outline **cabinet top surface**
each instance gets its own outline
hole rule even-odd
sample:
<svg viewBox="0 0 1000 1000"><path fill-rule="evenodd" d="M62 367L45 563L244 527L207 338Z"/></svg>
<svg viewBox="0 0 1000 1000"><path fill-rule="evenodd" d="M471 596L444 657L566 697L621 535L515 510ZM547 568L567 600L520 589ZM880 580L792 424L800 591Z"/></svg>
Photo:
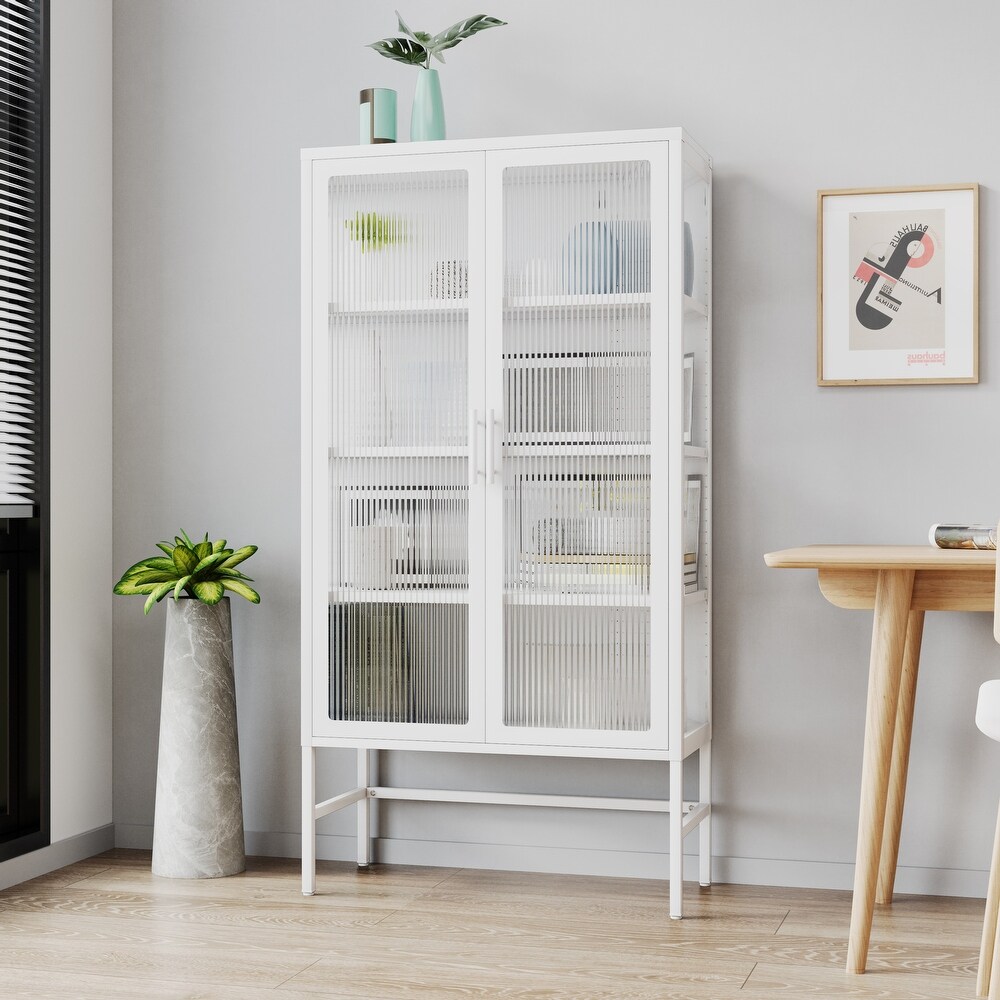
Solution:
<svg viewBox="0 0 1000 1000"><path fill-rule="evenodd" d="M967 549L946 549L928 545L874 545L831 544L802 546L769 553L764 556L765 563L771 568L801 568L824 569L836 568L875 569L934 569L977 570L994 567L998 558L996 551Z"/></svg>
<svg viewBox="0 0 1000 1000"><path fill-rule="evenodd" d="M306 148L301 150L302 161L318 159L452 153L583 145L667 141L683 141L699 153L711 166L711 158L699 144L681 127L568 134L477 138L431 141Z"/></svg>

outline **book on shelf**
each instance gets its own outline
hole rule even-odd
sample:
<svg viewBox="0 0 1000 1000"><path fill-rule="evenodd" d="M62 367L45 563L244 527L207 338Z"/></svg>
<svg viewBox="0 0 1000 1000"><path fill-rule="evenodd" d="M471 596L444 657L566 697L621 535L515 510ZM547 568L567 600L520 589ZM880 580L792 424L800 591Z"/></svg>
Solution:
<svg viewBox="0 0 1000 1000"><path fill-rule="evenodd" d="M586 593L615 593L622 587L647 587L649 577L649 559L644 556L616 556L599 554L579 555L548 555L522 554L516 582L523 586L540 588L544 591L554 588L558 590Z"/></svg>
<svg viewBox="0 0 1000 1000"><path fill-rule="evenodd" d="M694 589L698 589L702 522L702 476L689 476L686 483L683 507L683 562L685 590L693 583Z"/></svg>
<svg viewBox="0 0 1000 1000"><path fill-rule="evenodd" d="M935 524L929 528L929 542L941 548L956 549L974 549L995 550L997 546L997 525L975 525Z"/></svg>
<svg viewBox="0 0 1000 1000"><path fill-rule="evenodd" d="M625 572L625 568L617 569L615 567L623 567L648 564L648 555L625 554L583 553L564 554L556 553L530 553L521 556L529 561L538 564L588 564L608 566L608 572Z"/></svg>
<svg viewBox="0 0 1000 1000"><path fill-rule="evenodd" d="M692 444L693 440L692 428L693 424L694 367L695 356L692 352L683 356L683 444Z"/></svg>

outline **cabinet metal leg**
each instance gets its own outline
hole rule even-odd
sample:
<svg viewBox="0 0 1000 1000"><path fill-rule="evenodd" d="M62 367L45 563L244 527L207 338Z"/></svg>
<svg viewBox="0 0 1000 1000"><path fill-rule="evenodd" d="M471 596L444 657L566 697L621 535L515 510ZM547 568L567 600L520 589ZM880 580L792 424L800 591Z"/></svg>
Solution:
<svg viewBox="0 0 1000 1000"><path fill-rule="evenodd" d="M371 858L371 799L367 794L357 802L357 866L363 868L369 865ZM357 752L357 783L359 788L366 789L372 786L371 763L368 750L359 748Z"/></svg>
<svg viewBox="0 0 1000 1000"><path fill-rule="evenodd" d="M315 894L316 876L315 777L315 747L305 745L302 756L302 891L305 896Z"/></svg>
<svg viewBox="0 0 1000 1000"><path fill-rule="evenodd" d="M683 903L683 821L684 814L683 797L683 761L670 761L670 781L669 794L670 800L669 823L669 867L670 873L669 898L671 919L681 919Z"/></svg>
<svg viewBox="0 0 1000 1000"><path fill-rule="evenodd" d="M710 811L701 822L699 826L699 882L702 887L709 887L712 883L711 872L711 827L712 817ZM699 749L699 803L711 803L711 744L707 743Z"/></svg>
<svg viewBox="0 0 1000 1000"><path fill-rule="evenodd" d="M379 827L381 808L376 797L368 797L370 846L370 863L375 864L378 860L376 853L376 846L380 832ZM372 748L369 752L369 787L377 787L380 782L380 751Z"/></svg>

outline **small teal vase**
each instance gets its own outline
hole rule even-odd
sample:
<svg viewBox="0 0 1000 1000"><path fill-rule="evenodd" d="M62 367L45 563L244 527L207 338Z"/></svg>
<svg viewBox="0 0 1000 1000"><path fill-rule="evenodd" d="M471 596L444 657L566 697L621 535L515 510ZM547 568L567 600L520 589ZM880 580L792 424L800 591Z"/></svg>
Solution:
<svg viewBox="0 0 1000 1000"><path fill-rule="evenodd" d="M445 122L442 96L438 70L420 68L418 72L418 77L411 114L410 141L441 140L445 139Z"/></svg>

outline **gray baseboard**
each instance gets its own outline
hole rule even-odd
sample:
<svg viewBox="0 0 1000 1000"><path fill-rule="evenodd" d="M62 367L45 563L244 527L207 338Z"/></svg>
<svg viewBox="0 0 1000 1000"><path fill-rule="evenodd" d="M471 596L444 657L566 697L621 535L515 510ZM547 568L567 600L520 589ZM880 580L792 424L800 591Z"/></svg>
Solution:
<svg viewBox="0 0 1000 1000"><path fill-rule="evenodd" d="M110 824L64 840L13 859L0 863L0 890L48 873L57 869L111 849L115 844L115 828Z"/></svg>
<svg viewBox="0 0 1000 1000"><path fill-rule="evenodd" d="M152 850L153 830L152 825L124 824L118 822L115 826L115 848L142 850ZM248 844L251 835L247 834Z"/></svg>
<svg viewBox="0 0 1000 1000"><path fill-rule="evenodd" d="M713 861L713 879L726 883L842 890L852 891L855 865L851 863L797 861L728 857L715 857ZM893 890L899 894L985 898L989 874L988 870L942 869L898 866Z"/></svg>
<svg viewBox="0 0 1000 1000"><path fill-rule="evenodd" d="M379 839L375 847L377 860L385 863L587 875L667 879L669 860L666 854L508 845ZM721 883L844 890L853 889L854 864L715 856L713 860L713 879ZM897 893L984 898L989 871L899 867L895 887ZM248 855L295 858L302 854L299 834L247 831L246 848ZM316 856L325 860L351 861L356 858L354 838L350 836L318 835ZM115 846L149 850L152 844L152 826L118 824L115 829ZM685 855L685 880L698 880L698 856Z"/></svg>

